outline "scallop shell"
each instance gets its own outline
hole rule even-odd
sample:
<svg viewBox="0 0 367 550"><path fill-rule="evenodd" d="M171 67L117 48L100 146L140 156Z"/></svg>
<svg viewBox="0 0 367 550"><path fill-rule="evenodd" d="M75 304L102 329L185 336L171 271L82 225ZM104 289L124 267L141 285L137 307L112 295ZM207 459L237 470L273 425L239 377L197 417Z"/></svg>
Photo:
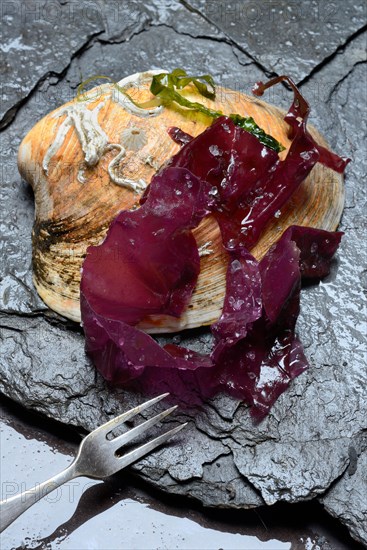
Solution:
<svg viewBox="0 0 367 550"><path fill-rule="evenodd" d="M129 209L137 205L141 192L158 168L180 149L167 134L167 127L176 126L195 137L212 122L207 117L189 112L179 107L157 108L141 112L110 84L95 88L83 96L84 103L75 99L49 114L36 124L21 143L18 158L19 173L33 186L35 201L35 221L33 229L33 261L34 283L41 298L52 309L71 320L80 321L79 287L82 262L88 246L101 243L113 218L123 209ZM219 231L214 218L208 217L194 232L201 254L201 271L190 305L179 319L168 317L150 317L141 322L141 328L150 332L170 332L211 324L220 316L224 298L227 257L222 249ZM292 198L270 225L252 252L259 260L288 226L295 224L335 230L341 217L344 200L343 177L318 163ZM226 114L235 113L253 117L261 127L288 148L290 144L283 112L259 99L225 88L218 88L215 102L199 97L193 88L188 87L184 94L190 99L197 100ZM152 72L135 74L118 83L138 102L150 100L149 83ZM312 127L311 132L320 144L326 145L325 139Z"/></svg>

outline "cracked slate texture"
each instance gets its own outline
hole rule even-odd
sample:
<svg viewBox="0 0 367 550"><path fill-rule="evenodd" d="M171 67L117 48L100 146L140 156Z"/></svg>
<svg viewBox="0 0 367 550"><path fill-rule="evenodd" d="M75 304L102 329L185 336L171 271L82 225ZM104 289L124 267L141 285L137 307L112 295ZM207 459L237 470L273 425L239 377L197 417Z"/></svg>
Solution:
<svg viewBox="0 0 367 550"><path fill-rule="evenodd" d="M366 3L362 0L346 0L342 2L332 2L309 0L294 2L287 0L273 0L262 2L247 0L229 2L221 0L182 0L186 5L201 13L206 20L214 24L250 58L254 60L266 71L277 74L291 74L296 82L304 81L337 50L347 43L354 34L360 32L366 22Z"/></svg>
<svg viewBox="0 0 367 550"><path fill-rule="evenodd" d="M345 474L340 481L331 488L325 497L321 499L326 509L346 525L352 535L363 544L367 546L367 534L358 528L358 524L363 524L367 515L367 502L366 495L367 485L366 481L367 461L367 441L365 436L361 441L356 441L357 448L351 446L349 449L351 459L350 464Z"/></svg>
<svg viewBox="0 0 367 550"><path fill-rule="evenodd" d="M2 93L0 113L0 128L6 127L13 119L17 111L30 94L47 78L59 79L63 77L72 59L81 56L94 42L97 36L102 43L117 43L127 41L150 26L157 24L170 26L174 24L178 29L188 33L198 31L192 16L188 21L185 12L176 0L148 4L131 0L120 2L96 2L69 0L62 2L43 3L38 0L16 1L2 3L1 14L3 30L2 44L0 48L0 64L5 81L2 85ZM203 20L199 31L206 36L217 37L222 33Z"/></svg>
<svg viewBox="0 0 367 550"><path fill-rule="evenodd" d="M362 324L363 282L366 273L364 248L359 245L366 226L364 215L366 156L361 145L366 134L361 117L366 86L365 67L365 35L356 32L356 23L345 16L344 35L330 45L327 33L322 43L332 57L322 64L310 38L307 51L300 41L295 77L306 81L302 89L312 104L312 121L324 133L337 152L352 156L353 164L348 168L346 186L346 206L341 227L346 233L330 276L318 286L307 288L303 294L298 330L311 363L311 369L295 381L290 390L279 399L268 418L257 427L252 424L246 407L226 397L218 396L199 413L189 415L189 428L179 435L179 441L155 453L133 467L141 476L166 491L194 497L208 506L253 507L282 500L293 502L320 496L327 510L345 523L355 539L366 542L365 449L361 442L366 423L365 328ZM81 75L107 74L116 79L133 72L154 67L172 68L178 65L197 72L210 71L220 83L248 92L252 83L265 77L257 57L249 55L198 14L173 1L142 4L133 2L127 4L120 20L101 2L100 26L91 27L90 20L80 22L78 38L85 37L70 54L74 28L65 28L63 65L50 74L53 52L38 50L37 70L24 64L22 77L29 85L20 104L16 93L6 108L16 116L1 135L3 225L1 296L1 391L26 406L76 426L91 429L117 412L140 402L143 397L110 388L94 370L83 351L83 339L80 329L48 310L38 297L31 282L31 231L33 219L33 200L30 190L17 174L16 153L21 139L40 117L72 97ZM204 329L172 337L192 346L209 347L211 338ZM286 108L291 95L281 86L264 98ZM274 71L282 47L276 46L266 72ZM14 26L7 36L10 41L20 36L22 26ZM314 59L314 65L305 67L301 58ZM313 28L310 20L304 35L310 37ZM22 58L24 51L16 50L12 55ZM277 36L284 39L286 33L280 28Z"/></svg>
<svg viewBox="0 0 367 550"><path fill-rule="evenodd" d="M17 108L26 98L29 93L48 75L61 75L76 52L86 46L92 38L103 31L98 14L89 9L89 17L84 17L83 29L79 29L74 23L83 16L75 2L62 4L55 2L51 4L43 4L34 0L26 2L11 2L3 3L1 12L3 33L0 54L0 62L2 69L2 74L6 84L3 83L0 117L1 128L10 123L14 116ZM67 37L63 34L62 29L67 26L69 30Z"/></svg>

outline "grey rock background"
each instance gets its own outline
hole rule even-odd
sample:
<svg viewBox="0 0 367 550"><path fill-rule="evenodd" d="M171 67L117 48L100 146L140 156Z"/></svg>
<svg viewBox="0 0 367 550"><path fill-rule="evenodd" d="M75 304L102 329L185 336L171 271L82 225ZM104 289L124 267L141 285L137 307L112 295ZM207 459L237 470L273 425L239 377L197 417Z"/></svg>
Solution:
<svg viewBox="0 0 367 550"><path fill-rule="evenodd" d="M40 118L75 94L77 83L93 74L104 74L116 79L140 70L159 67L170 69L179 66L195 72L211 72L218 83L247 92L255 81L274 74L290 73L312 104L312 123L320 129L338 153L353 157L346 176L346 203L341 228L346 233L330 276L316 287L308 287L303 294L298 330L312 367L294 382L290 390L279 399L268 418L257 427L252 424L246 407L226 397L217 397L198 414L188 415L189 425L177 443L161 450L134 466L141 476L165 491L191 496L209 506L250 508L283 500L290 502L319 498L329 512L345 523L353 536L367 545L366 418L366 342L365 311L366 245L365 196L366 154L363 146L366 136L366 11L364 2L262 2L219 2L198 0L154 2L50 1L2 2L0 17L5 32L1 47L2 86L1 109L1 226L1 338L0 389L4 394L28 407L75 426L91 429L114 414L141 401L142 397L107 387L84 355L82 333L77 327L49 311L36 294L32 284L31 257L31 231L34 211L32 193L17 173L16 156L20 140ZM174 337L192 346L209 346L209 336L204 330ZM273 88L264 99L286 108L291 98L285 87Z"/></svg>

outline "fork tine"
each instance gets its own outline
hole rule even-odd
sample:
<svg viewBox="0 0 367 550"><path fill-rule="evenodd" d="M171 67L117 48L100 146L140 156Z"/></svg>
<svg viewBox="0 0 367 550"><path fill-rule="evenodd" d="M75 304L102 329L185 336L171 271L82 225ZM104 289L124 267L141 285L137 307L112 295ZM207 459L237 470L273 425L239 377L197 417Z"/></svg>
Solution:
<svg viewBox="0 0 367 550"><path fill-rule="evenodd" d="M161 435L141 446L118 458L119 462L119 469L124 468L142 457L146 454L150 452L160 445L164 443L174 435L183 429L188 423L186 422Z"/></svg>
<svg viewBox="0 0 367 550"><path fill-rule="evenodd" d="M164 418L172 413L178 406L176 405L164 411L149 419L137 426L109 441L109 446L111 447L116 451L121 447L131 441L138 436L142 434L151 427L158 423Z"/></svg>
<svg viewBox="0 0 367 550"><path fill-rule="evenodd" d="M106 434L115 428L120 424L125 422L153 405L157 403L169 395L169 393L164 393L152 399L141 404L134 408L129 410L114 418L105 423L95 430L99 434Z"/></svg>

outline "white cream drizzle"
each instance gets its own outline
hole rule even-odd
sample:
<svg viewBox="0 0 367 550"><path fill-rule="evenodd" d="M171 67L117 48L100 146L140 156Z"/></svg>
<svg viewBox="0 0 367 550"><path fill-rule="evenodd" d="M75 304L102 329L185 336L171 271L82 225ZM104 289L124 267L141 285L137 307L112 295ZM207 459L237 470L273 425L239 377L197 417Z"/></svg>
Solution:
<svg viewBox="0 0 367 550"><path fill-rule="evenodd" d="M87 183L87 178L85 174L84 166L81 166L78 171L77 178L78 181L83 184L86 183Z"/></svg>
<svg viewBox="0 0 367 550"><path fill-rule="evenodd" d="M126 149L122 143L109 143L108 137L98 122L98 115L100 110L106 103L108 96L91 110L87 106L94 98L84 94L85 101L76 100L70 105L62 107L54 114L52 118L66 117L60 126L53 142L49 147L44 157L42 166L47 176L50 161L62 145L70 128L74 128L83 151L86 167L93 167L97 165L101 158L107 151L115 149L119 151L109 164L107 170L112 181L118 185L128 188L134 191L140 191L145 189L147 185L143 179L136 181L119 175L119 166L126 154ZM132 115L142 118L157 116L164 110L162 106L146 109L140 108L133 103L128 96L124 94L123 90L132 87L138 87L150 81L152 76L167 71L159 70L154 70L141 73L137 73L127 77L118 82L118 89L113 83L110 87L110 97ZM78 171L77 180L84 184L86 180L83 168Z"/></svg>
<svg viewBox="0 0 367 550"><path fill-rule="evenodd" d="M212 241L209 241L205 243L198 248L199 256L200 257L206 256L212 254L213 252L213 250L208 247L211 245L212 245Z"/></svg>
<svg viewBox="0 0 367 550"><path fill-rule="evenodd" d="M106 148L106 150L118 149L120 151L111 161L108 166L108 173L112 181L116 184L120 186L131 188L135 191L139 191L144 190L147 186L146 182L142 178L137 181L118 175L118 168L120 161L124 158L126 153L126 149L120 144L109 144Z"/></svg>
<svg viewBox="0 0 367 550"><path fill-rule="evenodd" d="M43 160L42 166L47 176L48 174L48 169L50 160L61 146L65 138L67 133L72 125L70 118L67 118L60 126L53 142L47 150ZM57 117L53 114L53 118Z"/></svg>
<svg viewBox="0 0 367 550"><path fill-rule="evenodd" d="M106 100L104 100L91 110L87 108L85 103L76 101L72 104L61 108L52 116L55 118L66 116L59 128L56 137L54 141L47 151L43 161L43 168L48 175L48 165L50 160L55 153L61 146L70 127L74 127L83 151L85 159L85 163L88 167L92 167L96 165L104 152L108 142L108 137L98 123L98 114L100 110L105 104Z"/></svg>
<svg viewBox="0 0 367 550"><path fill-rule="evenodd" d="M163 106L160 106L149 109L140 108L134 104L128 96L123 93L126 89L133 87L138 88L151 80L152 76L167 72L163 70L153 70L142 73L136 73L126 77L118 82L118 88L112 85L112 93L111 91L112 100L120 104L129 113L142 118L146 118L158 116L163 110Z"/></svg>

